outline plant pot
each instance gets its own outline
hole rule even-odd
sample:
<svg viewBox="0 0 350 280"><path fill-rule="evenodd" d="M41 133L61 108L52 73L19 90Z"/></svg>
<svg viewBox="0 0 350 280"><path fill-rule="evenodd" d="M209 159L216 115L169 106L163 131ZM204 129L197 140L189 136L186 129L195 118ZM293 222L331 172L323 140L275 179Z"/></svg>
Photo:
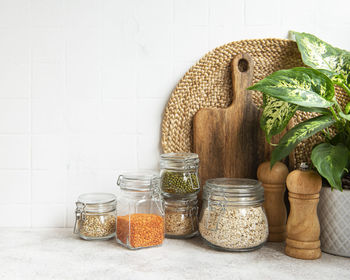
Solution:
<svg viewBox="0 0 350 280"><path fill-rule="evenodd" d="M350 207L349 209L350 201L350 190L345 189L341 192L337 190L331 191L331 187L322 187L320 194L320 199L318 209L318 213L321 229L321 234L320 238L321 242L321 250L327 253L346 257L350 257Z"/></svg>

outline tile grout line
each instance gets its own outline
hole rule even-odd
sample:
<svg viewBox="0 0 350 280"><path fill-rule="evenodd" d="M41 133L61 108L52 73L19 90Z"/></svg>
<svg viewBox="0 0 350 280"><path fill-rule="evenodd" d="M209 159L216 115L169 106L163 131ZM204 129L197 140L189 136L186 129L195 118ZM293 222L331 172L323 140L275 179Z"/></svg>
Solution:
<svg viewBox="0 0 350 280"><path fill-rule="evenodd" d="M29 2L28 17L29 22L28 27L28 31L30 39L30 65L29 98L29 116L30 120L29 125L29 155L30 163L29 161L30 179L30 228L34 227L33 226L33 173L32 169L33 165L32 152L32 130L33 125L32 120L33 122L32 113L32 107L33 85L33 38L32 15L31 10L32 12L32 7L31 2Z"/></svg>
<svg viewBox="0 0 350 280"><path fill-rule="evenodd" d="M243 0L243 4L242 17L242 24L245 28L247 26L246 23L246 9L247 3L246 5L246 0Z"/></svg>
<svg viewBox="0 0 350 280"><path fill-rule="evenodd" d="M206 24L207 30L207 49L206 53L210 51L210 28L211 24L210 19L210 13L211 1L209 0L207 0L207 26Z"/></svg>
<svg viewBox="0 0 350 280"><path fill-rule="evenodd" d="M63 109L64 107L63 113L64 127L63 125L64 142L65 140L66 142L68 133L67 132L67 117L65 113L66 113L67 101L67 57L68 59L67 50L68 46L67 45L67 27L66 29L67 21L66 16L64 16L63 19L63 24L62 31L64 38L64 58L63 62L64 66L64 77L63 84L64 82L63 91ZM68 227L68 207L67 203L68 187L68 178L69 164L67 161L67 148L65 148L65 155L64 162L65 160L64 177L65 175L64 184L64 208L63 227L66 228ZM63 2L63 10L66 11L66 2Z"/></svg>

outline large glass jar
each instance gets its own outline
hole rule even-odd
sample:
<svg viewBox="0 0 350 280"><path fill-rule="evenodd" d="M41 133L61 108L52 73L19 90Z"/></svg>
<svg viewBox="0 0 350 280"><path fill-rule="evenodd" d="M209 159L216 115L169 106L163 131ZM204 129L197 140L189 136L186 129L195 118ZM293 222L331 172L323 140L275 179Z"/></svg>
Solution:
<svg viewBox="0 0 350 280"><path fill-rule="evenodd" d="M203 201L200 218L199 226L199 230L202 237L210 246L220 250L237 251L248 251L257 249L263 246L267 239L268 235L268 227L267 218L263 207L264 195L264 191L261 183L255 180L244 179L219 178L207 180L203 192Z"/></svg>
<svg viewBox="0 0 350 280"><path fill-rule="evenodd" d="M198 172L199 160L198 155L193 153L169 153L167 154L162 154L160 158L161 176L161 186L162 192L167 193L173 193L180 194L193 193L198 191L200 187L198 176Z"/></svg>
<svg viewBox="0 0 350 280"><path fill-rule="evenodd" d="M76 205L76 220L74 229L74 233L77 233L82 238L86 240L96 240L109 239L115 236L116 228L116 198L113 194L107 193L87 193L79 196Z"/></svg>
<svg viewBox="0 0 350 280"><path fill-rule="evenodd" d="M141 173L125 173L119 176L118 181L118 185L120 189L117 200L117 222L116 239L118 243L130 249L135 249L162 245L164 238L164 212L162 199L160 195L159 182L159 176L151 172L145 172Z"/></svg>
<svg viewBox="0 0 350 280"><path fill-rule="evenodd" d="M164 202L165 210L165 234L167 238L177 238L182 239L194 237L198 234L198 207L197 192L190 194L183 195L163 193Z"/></svg>

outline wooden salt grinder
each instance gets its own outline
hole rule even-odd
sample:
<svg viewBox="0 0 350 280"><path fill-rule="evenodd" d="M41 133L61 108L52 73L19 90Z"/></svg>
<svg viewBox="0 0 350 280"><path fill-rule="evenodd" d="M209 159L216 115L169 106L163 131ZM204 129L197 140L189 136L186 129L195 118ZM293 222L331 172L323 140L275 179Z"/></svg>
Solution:
<svg viewBox="0 0 350 280"><path fill-rule="evenodd" d="M319 194L322 184L322 179L316 172L303 168L300 170L295 170L288 175L286 183L289 191L290 211L287 223L287 235L285 251L286 255L296 258L309 260L321 258L320 242L319 238L320 234L320 226L317 214L317 207L319 200Z"/></svg>
<svg viewBox="0 0 350 280"><path fill-rule="evenodd" d="M287 213L284 201L285 185L286 179L289 172L287 166L281 162L277 162L271 170L270 166L270 162L265 162L259 165L257 172L257 177L259 181L261 181L264 188L264 206L266 213L268 221L269 229L269 234L268 241L277 242L281 242L285 240L286 236L286 227Z"/></svg>

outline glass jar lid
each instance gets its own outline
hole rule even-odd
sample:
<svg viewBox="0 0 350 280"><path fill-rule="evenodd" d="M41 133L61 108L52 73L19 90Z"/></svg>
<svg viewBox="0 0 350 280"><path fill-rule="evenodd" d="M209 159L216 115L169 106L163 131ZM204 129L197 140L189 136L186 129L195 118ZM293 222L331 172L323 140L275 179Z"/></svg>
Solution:
<svg viewBox="0 0 350 280"><path fill-rule="evenodd" d="M144 171L140 172L126 172L120 175L119 175L117 183L121 190L135 191L144 192L151 191L159 187L160 177L159 179L159 174L154 171Z"/></svg>
<svg viewBox="0 0 350 280"><path fill-rule="evenodd" d="M81 194L78 198L76 204L78 208L82 208L83 211L88 212L106 212L114 210L116 207L116 196L110 193L84 193L86 194Z"/></svg>
<svg viewBox="0 0 350 280"><path fill-rule="evenodd" d="M81 194L76 202L76 207L75 214L76 218L73 232L78 233L79 222L85 219L87 215L98 215L111 212L111 211L115 211L116 207L116 196L110 193L84 193L86 194Z"/></svg>
<svg viewBox="0 0 350 280"><path fill-rule="evenodd" d="M198 196L199 190L193 193L183 194L176 194L163 192L162 195L163 198L166 205L170 205L177 206L175 205L181 206L192 205L196 205L198 200Z"/></svg>
<svg viewBox="0 0 350 280"><path fill-rule="evenodd" d="M264 200L264 190L260 182L256 180L251 179L229 178L216 178L207 180L204 188L203 195L203 199L217 201L221 201L227 204L250 205L263 202Z"/></svg>
<svg viewBox="0 0 350 280"><path fill-rule="evenodd" d="M162 194L164 205L166 211L177 212L181 213L191 211L195 209L197 209L198 198L198 194L199 190L197 192L184 195L179 194L163 193Z"/></svg>
<svg viewBox="0 0 350 280"><path fill-rule="evenodd" d="M182 152L178 153L170 153L162 154L160 157L160 164L161 168L178 170L191 169L198 168L199 163L199 159L198 154L193 153L189 153Z"/></svg>

